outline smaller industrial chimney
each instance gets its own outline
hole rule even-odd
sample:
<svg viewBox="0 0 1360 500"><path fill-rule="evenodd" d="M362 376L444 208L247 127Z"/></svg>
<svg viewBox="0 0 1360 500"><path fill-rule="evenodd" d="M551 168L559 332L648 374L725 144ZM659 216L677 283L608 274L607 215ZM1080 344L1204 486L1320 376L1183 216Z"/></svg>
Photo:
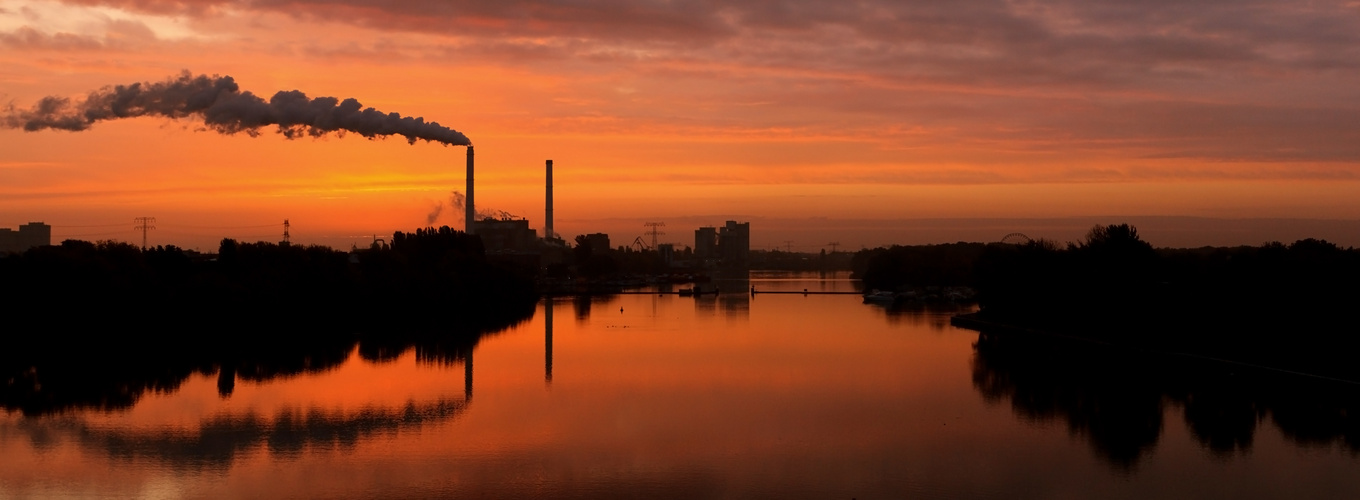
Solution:
<svg viewBox="0 0 1360 500"><path fill-rule="evenodd" d="M473 146L468 145L466 155L466 187L465 210L465 232L469 234L474 233L475 222L474 191L474 153Z"/></svg>
<svg viewBox="0 0 1360 500"><path fill-rule="evenodd" d="M546 200L545 205L546 209L544 239L552 239L555 235L553 228L553 161L550 159L546 161Z"/></svg>

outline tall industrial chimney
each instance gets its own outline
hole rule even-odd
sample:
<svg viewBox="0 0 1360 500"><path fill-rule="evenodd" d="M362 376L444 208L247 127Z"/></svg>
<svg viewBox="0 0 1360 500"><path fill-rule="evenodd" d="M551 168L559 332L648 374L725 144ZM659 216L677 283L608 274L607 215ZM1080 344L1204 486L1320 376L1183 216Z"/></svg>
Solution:
<svg viewBox="0 0 1360 500"><path fill-rule="evenodd" d="M465 211L465 232L469 234L474 233L475 220L474 193L474 153L473 146L468 145L466 154L466 188Z"/></svg>
<svg viewBox="0 0 1360 500"><path fill-rule="evenodd" d="M546 200L545 205L546 209L544 239L550 239L554 238L553 223L553 161L550 159L546 161Z"/></svg>

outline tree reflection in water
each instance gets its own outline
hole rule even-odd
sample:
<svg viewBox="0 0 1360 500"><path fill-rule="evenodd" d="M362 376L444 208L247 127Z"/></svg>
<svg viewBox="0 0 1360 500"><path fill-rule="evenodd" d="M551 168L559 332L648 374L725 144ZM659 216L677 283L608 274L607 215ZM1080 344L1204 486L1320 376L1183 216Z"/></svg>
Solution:
<svg viewBox="0 0 1360 500"><path fill-rule="evenodd" d="M472 351L488 332L464 331L433 333L404 332L333 341L272 345L270 350L248 354L238 350L192 357L185 353L178 356L152 356L146 350L93 353L78 347L65 352L34 353L27 369L12 374L0 395L0 403L6 411L18 411L27 417L46 416L42 419L22 418L10 430L26 438L38 449L45 449L64 439L119 459L154 459L177 468L224 469L237 457L264 448L274 457L294 457L306 449L348 449L364 439L452 419L464 413L471 402ZM219 414L204 419L190 431L168 431L157 428L110 428L90 425L71 410L116 411L132 407L146 392L176 391L192 374L216 375L219 394L229 398L238 379L256 383L335 370L355 353L369 363L389 363L414 350L417 363L466 366L464 398L409 401L401 407L365 407L348 411L317 408L286 408L274 414Z"/></svg>
<svg viewBox="0 0 1360 500"><path fill-rule="evenodd" d="M1339 446L1360 455L1360 389L1355 384L1261 371L1203 360L1120 351L1112 347L1023 334L979 333L972 362L973 385L986 401L996 404L1009 401L1018 418L1040 422L1062 420L1072 434L1083 437L1094 449L1097 455L1116 469L1130 470L1156 450L1168 406L1182 408L1182 416L1197 442L1208 452L1221 456L1250 453L1259 423L1269 420L1289 439L1300 446Z"/></svg>
<svg viewBox="0 0 1360 500"><path fill-rule="evenodd" d="M441 399L422 403L412 402L401 408L385 408L367 407L351 412L310 408L304 411L285 409L272 416L219 414L201 421L194 432L167 432L161 429L111 428L92 426L77 419L62 419L58 425L53 422L22 421L14 428L38 449L50 448L63 438L75 441L84 449L97 450L115 459L126 460L151 459L177 469L200 470L224 470L238 457L259 450L262 444L274 458L295 458L307 449L353 449L359 442L372 437L389 436L399 432L455 418L465 412L470 403L467 399Z"/></svg>
<svg viewBox="0 0 1360 500"><path fill-rule="evenodd" d="M356 349L364 360L377 363L391 361L414 349L418 362L447 365L468 363L473 349L484 336L500 332L532 317L535 306L533 302L494 323L483 321L475 326L452 322L434 327L408 323L389 332L349 335L331 333L265 332L260 331L215 335L187 335L178 331L143 336L136 341L89 336L87 341L75 342L58 339L42 342L41 348L33 348L37 340L25 338L26 348L7 351L0 359L0 408L30 417L80 409L111 411L132 407L145 392L175 392L192 374L216 375L219 394L229 398L237 380L256 382L329 371L343 364Z"/></svg>

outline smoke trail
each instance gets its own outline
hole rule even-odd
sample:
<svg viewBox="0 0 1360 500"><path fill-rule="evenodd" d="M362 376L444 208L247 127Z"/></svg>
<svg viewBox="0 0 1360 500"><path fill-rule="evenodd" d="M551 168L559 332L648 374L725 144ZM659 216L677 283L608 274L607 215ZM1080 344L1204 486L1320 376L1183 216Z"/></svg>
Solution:
<svg viewBox="0 0 1360 500"><path fill-rule="evenodd" d="M459 191L455 190L456 191L452 191L450 199L453 210L458 211L463 211L465 207L465 203L466 199L465 195Z"/></svg>
<svg viewBox="0 0 1360 500"><path fill-rule="evenodd" d="M444 208L444 204L442 201L438 203L438 205L434 206L429 214L427 214L427 221L426 226L432 226L436 222L438 218L441 214Z"/></svg>
<svg viewBox="0 0 1360 500"><path fill-rule="evenodd" d="M290 139L306 136L318 137L333 132L353 132L368 138L393 135L404 136L409 143L424 140L450 145L472 145L464 134L419 117L408 117L364 107L354 98L340 100L334 97L309 98L298 90L277 92L268 102L248 91L241 91L231 76L194 76L187 72L163 82L150 82L106 87L92 92L82 101L74 102L69 98L50 96L40 100L31 108L24 111L8 104L0 113L0 126L35 131L49 129L83 131L100 121L146 116L177 118L200 117L209 129L225 134L245 133L253 137L259 135L262 127L276 125L279 133Z"/></svg>
<svg viewBox="0 0 1360 500"><path fill-rule="evenodd" d="M493 209L475 209L476 213L475 216L479 219L484 219L488 218L495 219L518 219L519 217L506 211ZM464 211L466 196L460 191L451 191L450 201L452 210L460 212Z"/></svg>

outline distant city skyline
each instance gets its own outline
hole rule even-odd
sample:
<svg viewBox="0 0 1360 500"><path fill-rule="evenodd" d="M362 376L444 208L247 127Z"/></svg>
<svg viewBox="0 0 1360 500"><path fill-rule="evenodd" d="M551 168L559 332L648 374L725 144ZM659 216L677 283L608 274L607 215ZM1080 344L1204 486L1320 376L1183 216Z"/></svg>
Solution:
<svg viewBox="0 0 1360 500"><path fill-rule="evenodd" d="M1256 246L1273 240L1287 244L1303 238L1321 238L1345 247L1360 247L1360 220L1282 219L1227 219L1144 216L1080 216L1056 218L995 219L971 218L905 219L894 220L809 218L797 219L734 216L738 220L751 222L750 250L772 250L816 253L822 250L848 252L883 246L971 242L994 242L1013 232L1062 244L1079 241L1093 225L1129 223L1137 227L1142 238L1157 247L1188 248L1206 246ZM150 245L170 245L207 252L215 251L223 237L246 242L282 240L283 223L218 228L188 225L158 217L157 228L147 234ZM557 220L557 232L572 246L575 236L597 233L609 235L613 247L628 245L636 238L650 239L641 220L621 219ZM51 224L51 244L59 244L64 238L90 241L111 240L141 245L141 233L130 220L122 225L70 226ZM328 233L293 220L290 229L292 244L316 244L347 250L352 246L367 247L376 238L389 241L393 233ZM694 246L694 230L704 226L720 226L732 216L688 216L666 218L668 232L658 238L661 244L673 244L677 250ZM542 236L540 221L529 219L530 228ZM458 223L440 222L433 227L448 226L461 230ZM393 230L411 232L424 224Z"/></svg>
<svg viewBox="0 0 1360 500"><path fill-rule="evenodd" d="M53 226L53 238L141 240L132 218L157 217L150 243L212 248L223 237L277 242L285 219L293 221L292 242L340 247L429 225L462 228L447 206L454 191L464 190L463 147L393 138L368 140L369 128L288 139L271 126L224 135L200 116L120 118L114 112L57 130L26 131L23 117L64 102L77 107L93 91L137 83L158 84L183 74L227 76L262 104L276 95L355 99L367 108L443 124L477 145L477 209L518 215L542 234L544 160L555 160L556 231L567 238L600 231L630 242L648 220L688 225L750 220L753 250L794 242L808 252L838 241L841 248L991 239L1015 230L1067 242L1080 236L1082 224L1131 222L1156 246L1249 244L1311 236L1360 246L1360 121L1360 5L1342 0L1300 3L1271 0L1187 4L1114 1L996 2L759 2L562 5L550 2L479 3L295 2L76 0L0 0L0 228L42 219ZM1019 224L985 222L998 219L1037 221L1030 230Z"/></svg>
<svg viewBox="0 0 1360 500"><path fill-rule="evenodd" d="M32 248L51 244L51 226L40 222L30 222L13 229L6 227L0 226L0 255L11 253L21 253Z"/></svg>

